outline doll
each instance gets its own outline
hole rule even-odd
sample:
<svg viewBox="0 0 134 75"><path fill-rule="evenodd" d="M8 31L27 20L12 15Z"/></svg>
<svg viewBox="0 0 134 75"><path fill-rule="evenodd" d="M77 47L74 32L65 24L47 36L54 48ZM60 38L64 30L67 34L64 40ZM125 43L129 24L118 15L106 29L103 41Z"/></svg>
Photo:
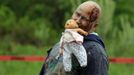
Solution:
<svg viewBox="0 0 134 75"><path fill-rule="evenodd" d="M83 42L83 36L89 35L88 34L88 33L80 28L79 28L77 24L73 19L69 19L66 23L64 27L65 27L65 30L62 34L62 36L60 40L60 54L64 55L63 56L63 62L64 70L67 72L71 71L72 67L71 60L71 55L73 54L77 59L80 64L81 67L85 67L87 64L87 56L86 51L82 44Z"/></svg>

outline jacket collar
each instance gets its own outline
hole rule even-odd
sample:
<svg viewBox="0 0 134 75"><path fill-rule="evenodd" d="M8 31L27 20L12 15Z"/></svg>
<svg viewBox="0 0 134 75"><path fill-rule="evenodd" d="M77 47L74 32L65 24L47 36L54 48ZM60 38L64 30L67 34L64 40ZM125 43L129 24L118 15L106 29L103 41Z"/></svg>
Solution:
<svg viewBox="0 0 134 75"><path fill-rule="evenodd" d="M105 47L105 46L102 40L97 33L93 32L92 33L88 34L90 35L84 36L84 41L89 41L87 40L92 41L99 43L104 49Z"/></svg>

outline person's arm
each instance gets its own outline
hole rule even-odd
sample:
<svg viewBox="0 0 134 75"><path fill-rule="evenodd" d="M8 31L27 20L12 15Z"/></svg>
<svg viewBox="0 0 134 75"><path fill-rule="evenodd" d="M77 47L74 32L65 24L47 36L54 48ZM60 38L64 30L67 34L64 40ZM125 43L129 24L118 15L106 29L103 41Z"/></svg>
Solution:
<svg viewBox="0 0 134 75"><path fill-rule="evenodd" d="M73 30L75 31L86 36L88 35L88 32L85 31L80 28L75 29Z"/></svg>
<svg viewBox="0 0 134 75"><path fill-rule="evenodd" d="M44 62L41 69L39 73L39 75L44 75L45 73L45 63L46 62ZM46 56L45 61L46 61L49 55L51 50L53 49L51 47L47 52L47 58Z"/></svg>
<svg viewBox="0 0 134 75"><path fill-rule="evenodd" d="M87 52L87 58L88 62L86 67L84 68L80 67L79 66L78 75L108 75L108 59L106 55L105 50L99 43L91 41L88 42L88 47L85 47Z"/></svg>

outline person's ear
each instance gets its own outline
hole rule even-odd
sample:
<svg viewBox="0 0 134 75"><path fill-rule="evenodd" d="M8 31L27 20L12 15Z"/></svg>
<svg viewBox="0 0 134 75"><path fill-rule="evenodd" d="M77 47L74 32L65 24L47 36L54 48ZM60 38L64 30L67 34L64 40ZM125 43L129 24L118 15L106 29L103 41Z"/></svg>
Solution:
<svg viewBox="0 0 134 75"><path fill-rule="evenodd" d="M92 22L96 21L99 15L99 8L98 10L95 6L95 9L94 7L90 15L90 22Z"/></svg>

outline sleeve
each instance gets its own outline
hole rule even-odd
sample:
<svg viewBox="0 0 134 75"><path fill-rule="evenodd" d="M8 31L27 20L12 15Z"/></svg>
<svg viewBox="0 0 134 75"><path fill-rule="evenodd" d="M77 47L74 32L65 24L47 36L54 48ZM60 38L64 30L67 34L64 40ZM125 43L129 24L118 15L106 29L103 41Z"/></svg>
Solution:
<svg viewBox="0 0 134 75"><path fill-rule="evenodd" d="M55 75L61 74L59 75L64 75L65 72L64 72L62 60L63 60L63 57L61 56L58 57L60 58L56 58L57 54L58 56L59 50L59 43L57 43L53 48L48 51L48 54L46 59L42 67L39 75L53 75L57 74Z"/></svg>
<svg viewBox="0 0 134 75"><path fill-rule="evenodd" d="M85 68L79 67L78 72L80 75L108 75L108 59L105 55L104 52L105 54L105 49L99 44L97 42L93 42L91 40L88 44L88 47L86 49L87 53L87 57L88 63L86 67Z"/></svg>
<svg viewBox="0 0 134 75"><path fill-rule="evenodd" d="M44 62L39 73L39 75L45 75L45 62ZM53 49L51 47L47 52L47 56L45 60L46 61L49 55L51 50Z"/></svg>

